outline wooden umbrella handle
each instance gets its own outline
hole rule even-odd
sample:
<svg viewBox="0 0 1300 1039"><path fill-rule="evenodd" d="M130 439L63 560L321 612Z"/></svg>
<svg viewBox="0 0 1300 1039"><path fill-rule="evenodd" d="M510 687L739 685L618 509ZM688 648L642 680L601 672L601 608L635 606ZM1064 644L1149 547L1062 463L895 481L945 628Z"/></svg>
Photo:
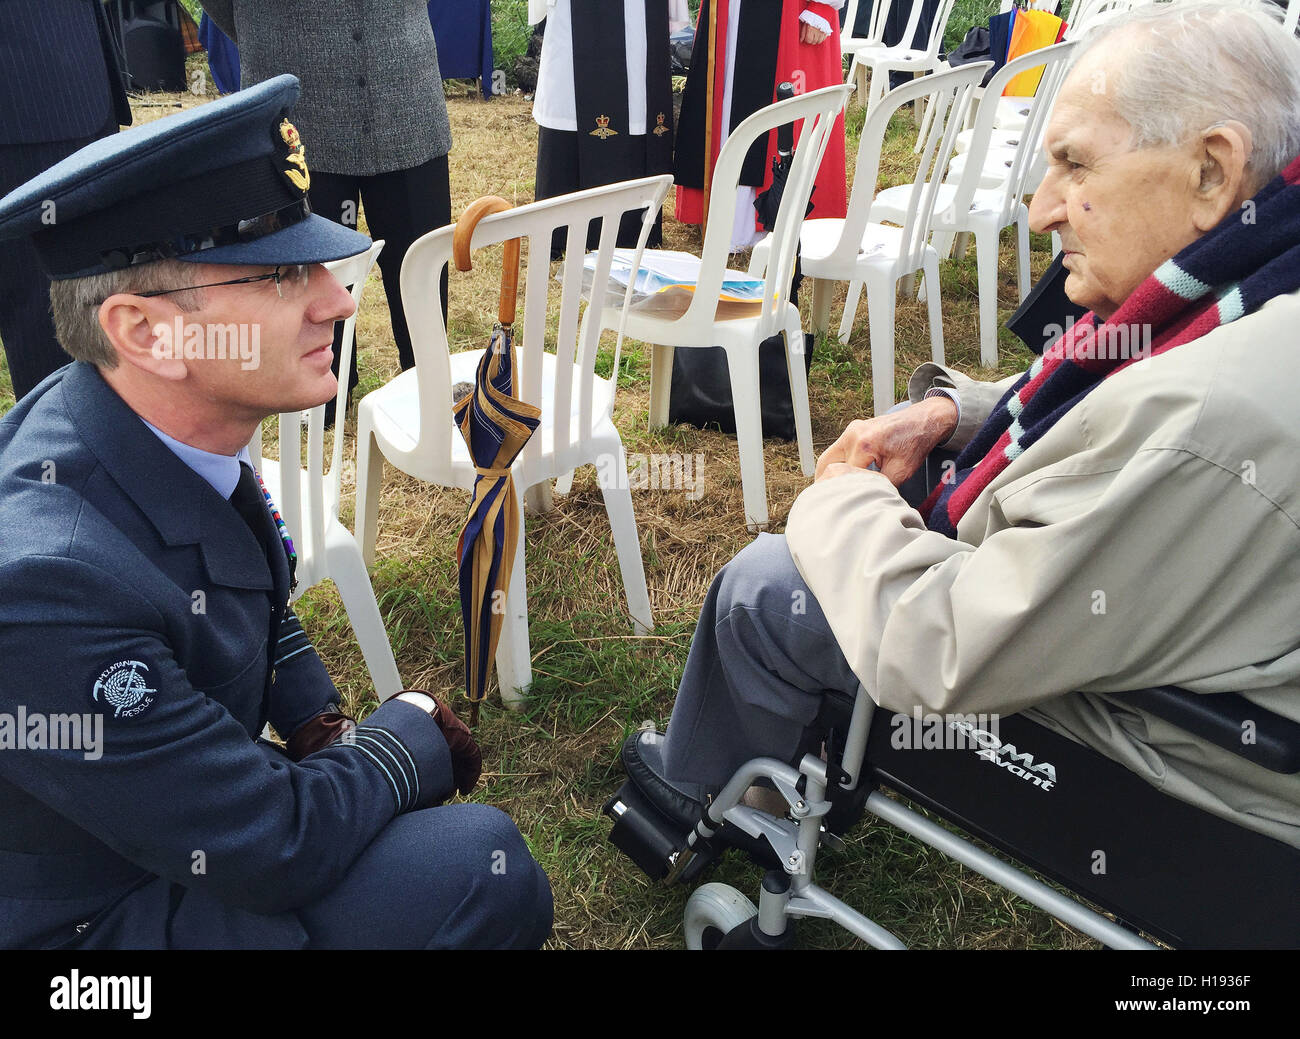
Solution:
<svg viewBox="0 0 1300 1039"><path fill-rule="evenodd" d="M468 271L472 268L470 243L477 224L484 216L512 209L511 203L497 196L484 196L477 199L466 208L457 221L453 235L453 258L458 271ZM503 248L503 263L499 302L498 320L503 325L511 325L515 320L521 245L519 237L505 241Z"/></svg>

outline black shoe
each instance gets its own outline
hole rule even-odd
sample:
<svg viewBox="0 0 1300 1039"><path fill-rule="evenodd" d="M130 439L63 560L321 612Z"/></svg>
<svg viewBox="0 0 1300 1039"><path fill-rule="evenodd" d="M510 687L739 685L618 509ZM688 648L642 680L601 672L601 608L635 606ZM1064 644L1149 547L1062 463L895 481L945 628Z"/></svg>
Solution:
<svg viewBox="0 0 1300 1039"><path fill-rule="evenodd" d="M669 819L680 824L688 830L700 821L707 798L703 785L683 782L671 782L665 777L662 756L663 734L655 732L636 732L628 737L621 750L621 758L628 777L655 807Z"/></svg>
<svg viewBox="0 0 1300 1039"><path fill-rule="evenodd" d="M630 735L623 745L621 757L628 776L642 794L667 818L689 831L701 820L705 806L711 799L711 793L704 785L670 780L665 777L662 754L664 735L656 732L639 732ZM733 847L744 852L765 868L780 868L781 863L770 843L763 837L751 837L730 823L723 823L712 842L717 848Z"/></svg>

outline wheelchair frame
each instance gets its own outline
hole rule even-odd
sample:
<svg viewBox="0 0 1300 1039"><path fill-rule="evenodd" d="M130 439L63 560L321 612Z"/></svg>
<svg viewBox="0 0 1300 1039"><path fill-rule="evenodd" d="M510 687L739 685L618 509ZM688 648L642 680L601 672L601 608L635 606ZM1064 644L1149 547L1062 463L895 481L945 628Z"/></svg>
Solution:
<svg viewBox="0 0 1300 1039"><path fill-rule="evenodd" d="M756 758L743 764L708 807L684 843L665 855L662 841L651 851L644 840L646 814L623 789L608 807L617 824L609 838L653 875L657 859L669 883L690 879L705 863L704 851L717 851L718 832L725 822L753 838L767 838L783 868L765 874L756 910L736 889L713 883L691 897L708 895L698 906L687 905L688 947L703 947L690 922L703 913L721 948L787 947L793 940L791 922L804 917L832 920L875 948L902 949L901 939L816 884L812 878L820 843L839 841L821 825L832 806L827 790L852 794L867 782L897 789L1075 891L1082 885L1074 884L1041 853L1025 856L987 827L968 825L960 806L953 810L909 782L905 766L896 777L867 764L873 723L884 715L859 687L840 754L829 753L830 761L806 753L798 769L772 758ZM1118 923L1078 900L1085 897L1121 916L1143 920L1144 912L1122 904L1123 883L1118 896L1086 890L1071 898L873 788L865 797L863 808L1112 949L1158 949L1137 932L1138 928L1172 945L1216 945L1214 912L1184 932L1168 926ZM1248 878L1262 891L1286 894L1286 877L1300 875L1300 851L1173 799L1099 753L1022 718L1022 723L1052 740L1071 745L1114 782L1126 785L1123 798L1154 798L1150 805L1171 818L1170 832L1190 825L1200 843L1187 856L1212 859L1187 878L1188 891L1174 890L1172 904L1205 898L1205 877L1217 878L1233 866L1264 870ZM1300 910L1271 905L1236 927L1227 944L1247 943L1253 927L1276 928L1264 937L1265 944L1300 944ZM759 779L767 780L787 802L790 819L781 819L740 802L746 791ZM1278 718L1289 749L1296 746L1296 724ZM969 771L974 754L949 750L957 767ZM1178 880L1155 873L1154 886L1165 889ZM711 909L729 902L732 908L710 919ZM931 753L921 771L928 776L937 760ZM1153 887L1153 876L1139 877L1138 889ZM1282 768L1294 772L1294 753L1288 754ZM1027 792L1034 784L1021 782L1015 787ZM957 776L958 785L969 785L969 776ZM1091 822L1105 814L1100 806Z"/></svg>

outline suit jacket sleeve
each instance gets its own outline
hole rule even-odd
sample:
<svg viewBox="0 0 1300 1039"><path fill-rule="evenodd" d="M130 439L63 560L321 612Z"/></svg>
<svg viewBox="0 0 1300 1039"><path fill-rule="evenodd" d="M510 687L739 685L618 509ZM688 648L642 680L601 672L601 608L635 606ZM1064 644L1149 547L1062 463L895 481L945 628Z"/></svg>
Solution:
<svg viewBox="0 0 1300 1039"><path fill-rule="evenodd" d="M276 913L312 902L335 886L379 831L398 813L444 799L452 788L449 750L435 722L419 708L401 701L383 704L349 737L296 763L265 754L224 706L192 687L173 655L166 636L168 619L119 577L83 560L38 555L17 560L0 572L0 710L103 715L103 734L98 754L60 750L0 754L0 774L148 871L259 913ZM107 688L98 679L131 671L136 674L135 689Z"/></svg>
<svg viewBox="0 0 1300 1039"><path fill-rule="evenodd" d="M273 673L268 720L277 733L287 741L302 724L321 712L337 710L340 698L326 669L316 652L294 611L290 607L281 623L273 664Z"/></svg>

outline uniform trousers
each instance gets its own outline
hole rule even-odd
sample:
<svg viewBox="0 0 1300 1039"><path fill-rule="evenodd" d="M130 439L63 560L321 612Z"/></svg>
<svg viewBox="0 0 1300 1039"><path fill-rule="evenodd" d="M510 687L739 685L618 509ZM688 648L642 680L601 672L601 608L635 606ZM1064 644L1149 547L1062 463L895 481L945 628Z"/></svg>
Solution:
<svg viewBox="0 0 1300 1039"><path fill-rule="evenodd" d="M0 333L15 396L19 400L49 374L69 363L71 359L57 343L49 302L50 280L41 265L30 238L0 241ZM116 115L110 112L109 122L94 136L51 142L0 145L0 198L93 141L118 131Z"/></svg>
<svg viewBox="0 0 1300 1039"><path fill-rule="evenodd" d="M309 199L313 212L356 229L359 203L364 206L368 232L373 239L384 239L385 245L378 259L390 313L392 328L402 371L414 367L415 359L400 292L400 270L407 251L416 238L451 223L451 212L448 157L443 155L411 168L370 176L354 176L313 170ZM439 287L444 323L447 315L448 274L444 267ZM333 371L339 375L341 322L335 332ZM356 350L352 354L349 391L358 383Z"/></svg>
<svg viewBox="0 0 1300 1039"><path fill-rule="evenodd" d="M551 931L553 908L550 885L512 821L498 809L482 804L460 803L404 813L385 826L330 891L296 908L266 915L219 900L203 888L183 886L160 877L145 878L88 916L88 923L51 936L46 946L85 949L402 949L539 948Z"/></svg>
<svg viewBox="0 0 1300 1039"><path fill-rule="evenodd" d="M796 764L805 752L816 751L824 734L813 728L827 690L855 696L860 684L839 647L821 608L795 566L784 535L761 534L717 573L703 606L662 749L667 780L701 784L714 791L723 785L746 760L765 755ZM955 458L955 453L936 449L899 493L915 507L941 476L943 462Z"/></svg>
<svg viewBox="0 0 1300 1039"><path fill-rule="evenodd" d="M412 812L396 817L364 851L341 882L324 897L296 912L310 938L309 949L398 949L539 948L551 931L553 908L551 890L546 875L533 858L513 822L498 809L482 804L462 803Z"/></svg>

